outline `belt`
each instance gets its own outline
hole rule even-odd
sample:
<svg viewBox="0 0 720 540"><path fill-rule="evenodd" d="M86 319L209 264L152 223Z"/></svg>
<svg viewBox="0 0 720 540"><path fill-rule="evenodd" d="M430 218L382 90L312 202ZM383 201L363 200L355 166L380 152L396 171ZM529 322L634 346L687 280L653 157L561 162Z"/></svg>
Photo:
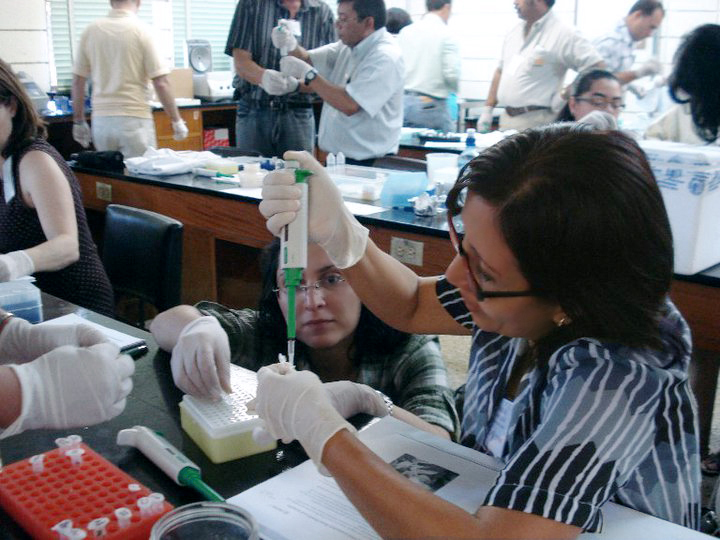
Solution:
<svg viewBox="0 0 720 540"><path fill-rule="evenodd" d="M409 95L418 96L431 99L431 100L440 101L445 101L445 98L441 98L420 92L408 90L404 90L404 94Z"/></svg>
<svg viewBox="0 0 720 540"><path fill-rule="evenodd" d="M530 105L531 106L517 107L505 107L505 110L508 115L512 117L524 114L529 112L541 110L550 110L550 107L546 106L542 106Z"/></svg>
<svg viewBox="0 0 720 540"><path fill-rule="evenodd" d="M278 99L270 99L268 100L245 100L248 105L253 108L276 110L299 109L312 109L313 105L311 103L299 102L290 102L286 100Z"/></svg>

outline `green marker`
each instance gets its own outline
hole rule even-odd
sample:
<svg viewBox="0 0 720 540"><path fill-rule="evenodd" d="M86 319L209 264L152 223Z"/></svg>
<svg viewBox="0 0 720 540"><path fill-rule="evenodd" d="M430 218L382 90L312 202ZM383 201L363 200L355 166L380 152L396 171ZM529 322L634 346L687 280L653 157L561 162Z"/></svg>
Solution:
<svg viewBox="0 0 720 540"><path fill-rule="evenodd" d="M296 185L301 189L300 208L294 221L285 226L281 238L280 265L283 270L285 283L288 293L287 337L288 341L288 360L291 366L294 365L294 360L296 333L296 288L301 284L303 272L307 266L308 224L308 177L312 175L311 171L299 169L297 161L286 161L285 168L294 169Z"/></svg>

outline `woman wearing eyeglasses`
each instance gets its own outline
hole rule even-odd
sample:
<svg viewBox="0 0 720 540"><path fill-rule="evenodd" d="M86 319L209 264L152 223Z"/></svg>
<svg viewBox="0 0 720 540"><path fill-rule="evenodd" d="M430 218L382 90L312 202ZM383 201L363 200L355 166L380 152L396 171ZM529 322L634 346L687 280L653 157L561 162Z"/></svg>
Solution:
<svg viewBox="0 0 720 540"><path fill-rule="evenodd" d="M578 121L593 111L603 111L609 113L617 119L624 106L621 86L616 76L607 71L599 69L593 69L578 75L573 85L571 95L568 101L558 115L557 121Z"/></svg>
<svg viewBox="0 0 720 540"><path fill-rule="evenodd" d="M618 131L599 132L575 125L557 125L509 136L470 162L448 196L449 229L457 254L442 277L421 277L380 250L368 237L368 233L343 206L340 195L320 165L307 154L286 153L316 173L310 179L310 233L344 274L365 305L389 324L404 331L473 335L462 423L461 443L500 458L505 466L474 516L413 485L362 444L325 396L318 380L278 365L260 369L256 409L273 436L299 440L315 463L323 465L380 536L394 538L574 538L584 531L599 531L603 503L613 501L688 527L698 527L700 474L696 410L686 374L692 348L688 326L668 298L673 266L672 236L662 198L644 153L632 139ZM260 208L273 234L294 218L299 195L290 175L278 173L267 176Z"/></svg>
<svg viewBox="0 0 720 540"><path fill-rule="evenodd" d="M317 244L309 244L308 249L308 266L304 273L302 285L296 291L297 344L295 361L298 369L316 373L347 418L360 412L382 417L389 413L418 427L445 437L458 435L459 424L436 336L410 335L393 329L378 319L364 306L343 276ZM160 347L172 353L171 366L175 384L190 395L219 399L224 391L229 393L229 365L231 361L253 370L277 362L279 353L287 354L286 323L288 300L282 272L278 264L280 244L277 239L264 250L261 263L262 289L258 309L232 309L213 302L203 301L194 306L184 305L174 307L158 315L153 321L150 328Z"/></svg>

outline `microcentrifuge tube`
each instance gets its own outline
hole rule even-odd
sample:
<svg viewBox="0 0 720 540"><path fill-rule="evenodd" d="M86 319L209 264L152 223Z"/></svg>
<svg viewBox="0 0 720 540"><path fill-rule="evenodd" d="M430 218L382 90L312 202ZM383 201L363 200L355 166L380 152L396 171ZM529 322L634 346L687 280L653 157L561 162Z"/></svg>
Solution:
<svg viewBox="0 0 720 540"><path fill-rule="evenodd" d="M144 517L152 514L151 508L153 503L149 497L142 497L137 500L137 505L140 511L140 515Z"/></svg>
<svg viewBox="0 0 720 540"><path fill-rule="evenodd" d="M71 442L68 438L63 437L55 439L55 443L58 447L63 455L71 448Z"/></svg>
<svg viewBox="0 0 720 540"><path fill-rule="evenodd" d="M44 454L39 454L30 457L29 459L30 465L31 463L33 473L38 474L43 472L44 468Z"/></svg>
<svg viewBox="0 0 720 540"><path fill-rule="evenodd" d="M337 153L336 158L336 162L337 168L341 174L345 172L345 168L346 160L344 153L340 151L340 152Z"/></svg>
<svg viewBox="0 0 720 540"><path fill-rule="evenodd" d="M57 532L60 539L64 540L70 537L68 536L73 529L73 521L70 519L64 519L51 527L51 530Z"/></svg>
<svg viewBox="0 0 720 540"><path fill-rule="evenodd" d="M107 526L110 520L106 517L100 517L102 518L97 518L91 521L87 524L87 529L93 533L94 537L103 537L107 535Z"/></svg>
<svg viewBox="0 0 720 540"><path fill-rule="evenodd" d="M82 464L83 459L82 456L85 452L83 448L71 448L65 452L65 455L70 458L73 465L77 465Z"/></svg>
<svg viewBox="0 0 720 540"><path fill-rule="evenodd" d="M152 492L148 497L151 501L151 513L154 514L161 513L163 509L163 504L165 500L165 496L163 494L156 492Z"/></svg>
<svg viewBox="0 0 720 540"><path fill-rule="evenodd" d="M78 528L72 528L66 535L68 539L69 540L82 540L86 538L87 534L85 530Z"/></svg>
<svg viewBox="0 0 720 540"><path fill-rule="evenodd" d="M326 161L326 169L329 171L334 171L336 164L336 159L335 155L331 152L327 154Z"/></svg>
<svg viewBox="0 0 720 540"><path fill-rule="evenodd" d="M125 507L121 507L114 510L114 513L118 521L118 527L123 528L129 526L131 517L132 515L132 511Z"/></svg>
<svg viewBox="0 0 720 540"><path fill-rule="evenodd" d="M67 437L67 439L69 442L70 448L79 448L82 441L82 437L76 434L72 434Z"/></svg>
<svg viewBox="0 0 720 540"><path fill-rule="evenodd" d="M136 492L141 490L142 489L140 485L136 483L132 483L127 485L128 489L130 492Z"/></svg>

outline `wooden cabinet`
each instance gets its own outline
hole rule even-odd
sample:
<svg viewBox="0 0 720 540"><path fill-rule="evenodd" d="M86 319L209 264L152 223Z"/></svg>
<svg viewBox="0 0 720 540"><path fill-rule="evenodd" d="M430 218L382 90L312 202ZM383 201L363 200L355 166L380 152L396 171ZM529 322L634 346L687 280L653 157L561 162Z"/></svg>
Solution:
<svg viewBox="0 0 720 540"><path fill-rule="evenodd" d="M153 113L157 138L158 148L170 148L174 150L186 150L203 151L203 128L202 115L200 109L196 108L182 108L178 111L185 122L189 131L187 138L181 141L177 141L173 139L173 133L171 121L168 115L162 110L155 110Z"/></svg>

